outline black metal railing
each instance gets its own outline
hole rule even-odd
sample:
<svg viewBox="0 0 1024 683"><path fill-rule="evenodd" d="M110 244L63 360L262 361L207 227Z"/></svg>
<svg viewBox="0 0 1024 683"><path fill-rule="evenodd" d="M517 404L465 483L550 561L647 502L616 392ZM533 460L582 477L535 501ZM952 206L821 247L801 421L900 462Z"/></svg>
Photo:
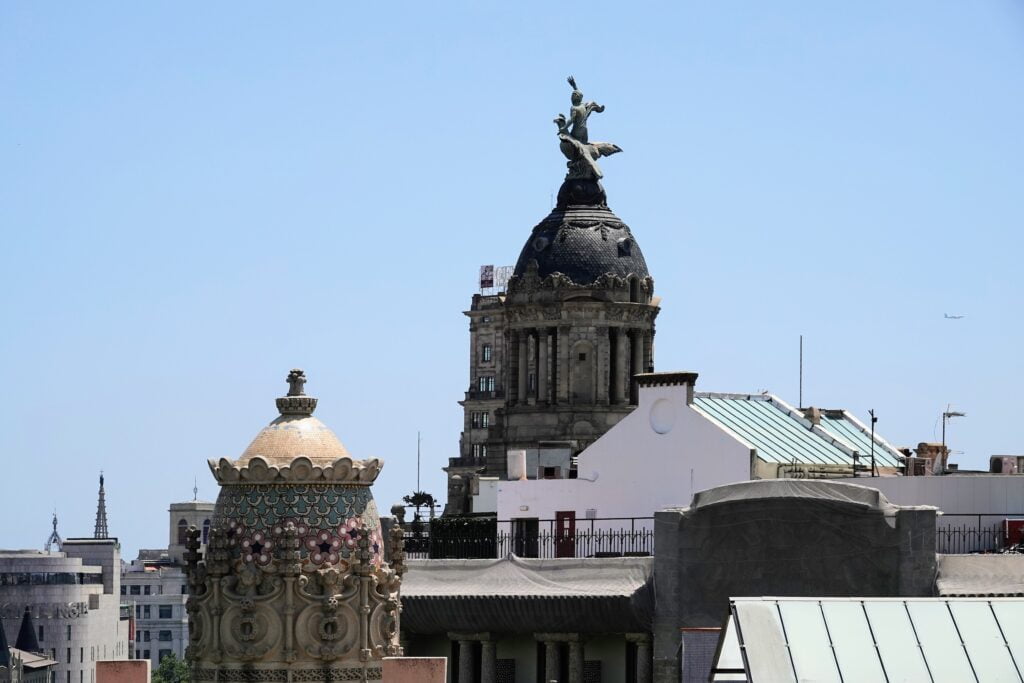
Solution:
<svg viewBox="0 0 1024 683"><path fill-rule="evenodd" d="M1024 519L1024 515L1008 515L1004 513L944 513L937 519L936 538L936 552L942 554L997 553L1017 553L1024 552L1021 541L1011 533L1009 538L1003 521L1007 519Z"/></svg>
<svg viewBox="0 0 1024 683"><path fill-rule="evenodd" d="M405 529L405 551L408 558L456 559L497 558L512 554L522 557L540 558L649 556L654 554L653 517L637 518L535 519L494 520L480 519L461 525L436 524L417 530Z"/></svg>

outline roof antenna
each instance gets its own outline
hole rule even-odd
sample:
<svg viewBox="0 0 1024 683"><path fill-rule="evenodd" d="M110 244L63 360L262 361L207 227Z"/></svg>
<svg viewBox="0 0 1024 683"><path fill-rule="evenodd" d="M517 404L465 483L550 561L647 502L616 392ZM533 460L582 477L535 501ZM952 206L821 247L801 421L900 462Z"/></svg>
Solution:
<svg viewBox="0 0 1024 683"><path fill-rule="evenodd" d="M194 496L193 501L197 501L198 492L197 477L194 476L194 486L193 490Z"/></svg>

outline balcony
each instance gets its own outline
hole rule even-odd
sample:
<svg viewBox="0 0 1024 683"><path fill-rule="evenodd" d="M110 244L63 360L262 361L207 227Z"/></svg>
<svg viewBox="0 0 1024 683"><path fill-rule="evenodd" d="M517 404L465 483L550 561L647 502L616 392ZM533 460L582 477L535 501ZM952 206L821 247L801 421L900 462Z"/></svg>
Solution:
<svg viewBox="0 0 1024 683"><path fill-rule="evenodd" d="M484 391L473 389L465 392L465 400L497 400L504 399L505 393L503 390Z"/></svg>
<svg viewBox="0 0 1024 683"><path fill-rule="evenodd" d="M638 518L610 518L576 519L566 525L566 520L531 519L500 520L476 518L444 518L432 520L431 525L405 530L405 552L410 559L479 559L500 558L512 553L521 557L544 558L650 556L654 553L653 517Z"/></svg>

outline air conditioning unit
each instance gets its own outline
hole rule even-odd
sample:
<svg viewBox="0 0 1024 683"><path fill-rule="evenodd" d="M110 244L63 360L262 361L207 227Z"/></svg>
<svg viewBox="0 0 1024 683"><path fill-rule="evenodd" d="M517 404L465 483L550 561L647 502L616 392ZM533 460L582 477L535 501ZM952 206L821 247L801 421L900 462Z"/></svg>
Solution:
<svg viewBox="0 0 1024 683"><path fill-rule="evenodd" d="M1019 467L1018 458L1013 456L992 456L990 459L990 472L997 474L1015 474L1020 471Z"/></svg>
<svg viewBox="0 0 1024 683"><path fill-rule="evenodd" d="M931 458L909 457L906 460L906 476L924 476L932 474L931 462Z"/></svg>

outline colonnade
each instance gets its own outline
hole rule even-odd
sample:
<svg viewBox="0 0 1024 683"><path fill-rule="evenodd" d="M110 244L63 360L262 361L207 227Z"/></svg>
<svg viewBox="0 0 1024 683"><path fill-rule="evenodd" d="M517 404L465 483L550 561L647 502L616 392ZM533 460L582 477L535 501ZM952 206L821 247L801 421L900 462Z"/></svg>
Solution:
<svg viewBox="0 0 1024 683"><path fill-rule="evenodd" d="M516 328L509 331L509 346L512 363L510 399L513 404L567 404L573 402L570 376L571 356L571 326L559 325ZM651 365L653 334L650 329L622 327L599 327L595 336L587 341L595 345L596 361L590 365L594 370L595 402L602 404L625 404L636 401L631 394L632 376L647 371ZM537 371L531 386L529 374L531 366Z"/></svg>
<svg viewBox="0 0 1024 683"><path fill-rule="evenodd" d="M583 683L584 665L584 635L577 633L536 633L533 638L544 647L544 658L543 680L547 683ZM497 643L492 633L478 633L449 633L447 637L458 643L458 670L452 672L452 683L497 683ZM646 633L625 633L625 641L636 643L634 669L637 683L652 683L651 636ZM567 678L563 677L563 656L567 656ZM479 663L476 657L479 643Z"/></svg>

